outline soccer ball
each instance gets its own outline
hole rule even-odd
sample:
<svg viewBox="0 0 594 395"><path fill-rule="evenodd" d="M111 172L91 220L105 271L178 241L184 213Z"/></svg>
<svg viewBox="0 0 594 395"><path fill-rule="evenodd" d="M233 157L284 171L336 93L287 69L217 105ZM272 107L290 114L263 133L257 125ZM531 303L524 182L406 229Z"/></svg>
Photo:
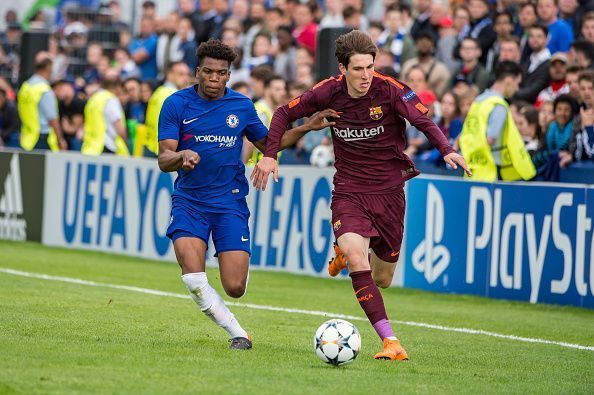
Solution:
<svg viewBox="0 0 594 395"><path fill-rule="evenodd" d="M349 322L339 319L332 319L322 324L317 330L314 337L314 350L317 356L323 361L336 366L345 365L355 360L361 348L361 336L355 326Z"/></svg>

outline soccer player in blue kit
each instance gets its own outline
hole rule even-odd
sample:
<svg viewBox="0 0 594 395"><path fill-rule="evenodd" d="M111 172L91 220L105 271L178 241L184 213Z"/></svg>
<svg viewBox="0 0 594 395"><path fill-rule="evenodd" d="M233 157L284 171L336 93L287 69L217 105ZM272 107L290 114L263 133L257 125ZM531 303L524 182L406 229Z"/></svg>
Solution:
<svg viewBox="0 0 594 395"><path fill-rule="evenodd" d="M230 334L230 349L251 349L251 338L238 322L215 289L209 285L205 271L206 250L211 233L216 252L223 289L230 297L239 298L245 294L249 276L250 234L248 222L250 214L245 197L249 190L241 155L244 136L263 152L268 130L261 122L250 99L225 87L230 75L230 66L236 56L233 50L219 41L212 39L200 45L197 51L198 65L196 72L197 84L174 93L166 99L160 114L158 131L159 139L158 163L161 170L167 172L178 171L172 196L171 221L166 234L172 240L176 256L182 271L182 279L192 298L203 312ZM339 117L334 110L324 110L315 115L303 125L284 134L280 148L289 147L309 131L323 128L335 124L326 121L326 117Z"/></svg>

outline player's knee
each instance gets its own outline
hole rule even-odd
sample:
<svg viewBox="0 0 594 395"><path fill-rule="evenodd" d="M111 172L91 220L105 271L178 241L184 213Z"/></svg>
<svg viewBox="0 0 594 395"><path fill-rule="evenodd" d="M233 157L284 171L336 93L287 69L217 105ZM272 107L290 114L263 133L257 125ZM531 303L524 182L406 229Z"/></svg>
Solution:
<svg viewBox="0 0 594 395"><path fill-rule="evenodd" d="M380 276L373 279L378 287L384 289L390 287L392 280L392 279L387 276Z"/></svg>
<svg viewBox="0 0 594 395"><path fill-rule="evenodd" d="M235 298L239 298L243 296L245 294L246 290L246 286L244 283L238 282L239 283L230 284L224 287L225 289L226 294L230 297Z"/></svg>
<svg viewBox="0 0 594 395"><path fill-rule="evenodd" d="M351 251L347 254L347 260L350 270L353 271L367 270L370 268L367 256L361 251Z"/></svg>

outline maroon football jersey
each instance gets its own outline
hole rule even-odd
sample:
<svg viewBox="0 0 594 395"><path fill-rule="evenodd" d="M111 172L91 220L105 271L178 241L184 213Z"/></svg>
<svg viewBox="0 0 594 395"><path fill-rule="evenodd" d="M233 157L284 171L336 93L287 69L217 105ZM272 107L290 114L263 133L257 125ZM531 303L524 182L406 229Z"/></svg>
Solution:
<svg viewBox="0 0 594 395"><path fill-rule="evenodd" d="M276 158L280 147L280 140L289 123L330 107L341 114L332 128L336 173L334 177L334 187L337 192L356 192L369 193L385 191L402 185L404 181L419 174L412 161L403 152L406 146L405 119L427 135L430 142L438 149L442 156L454 152L441 130L426 116L427 110L410 88L390 77L374 72L371 85L367 94L359 98L352 98L347 92L346 78L341 75L322 81L304 94L276 110L271 123L265 153L267 157Z"/></svg>

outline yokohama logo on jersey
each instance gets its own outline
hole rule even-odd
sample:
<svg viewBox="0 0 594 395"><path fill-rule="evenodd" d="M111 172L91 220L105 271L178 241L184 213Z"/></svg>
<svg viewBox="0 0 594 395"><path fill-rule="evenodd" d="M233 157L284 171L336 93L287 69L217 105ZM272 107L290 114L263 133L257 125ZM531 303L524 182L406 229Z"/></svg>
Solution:
<svg viewBox="0 0 594 395"><path fill-rule="evenodd" d="M333 127L333 131L336 136L341 138L346 141L354 141L372 138L384 132L384 128L383 125L378 126L380 127L374 128L352 129L348 128L344 129L338 129L337 127Z"/></svg>

